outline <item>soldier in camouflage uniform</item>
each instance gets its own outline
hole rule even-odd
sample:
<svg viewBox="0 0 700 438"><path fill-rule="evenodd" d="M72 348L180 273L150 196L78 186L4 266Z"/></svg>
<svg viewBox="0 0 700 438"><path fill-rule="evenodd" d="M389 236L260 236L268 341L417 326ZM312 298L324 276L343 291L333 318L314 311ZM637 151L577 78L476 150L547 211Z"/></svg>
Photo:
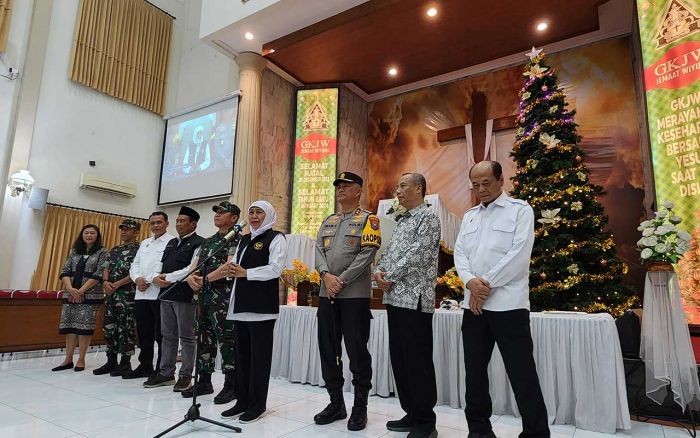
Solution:
<svg viewBox="0 0 700 438"><path fill-rule="evenodd" d="M197 364L200 376L197 385L182 393L183 397L190 398L196 389L198 395L210 394L214 392L210 376L214 371L218 344L220 348L222 360L222 371L225 376L224 387L214 399L215 404L225 404L235 399L234 378L233 321L226 319L231 292L231 281L226 279L221 270L227 259L230 248L236 248L239 240L239 235L227 242L224 237L239 220L240 208L226 200L213 207L215 213L214 224L219 231L204 241L193 263L193 267L225 245L202 269L201 275L192 275L188 281L193 290L200 292L194 297L201 300L202 311L200 318Z"/></svg>
<svg viewBox="0 0 700 438"><path fill-rule="evenodd" d="M103 284L105 296L105 311L103 323L103 327L107 349L107 363L101 367L94 370L93 374L98 375L109 374L113 376L120 376L131 369L130 357L135 353L136 337L134 307L135 286L129 275L129 270L139 248L138 236L140 224L132 219L125 219L119 227L122 243L111 249L107 266L109 273ZM117 354L121 354L121 360L117 366Z"/></svg>

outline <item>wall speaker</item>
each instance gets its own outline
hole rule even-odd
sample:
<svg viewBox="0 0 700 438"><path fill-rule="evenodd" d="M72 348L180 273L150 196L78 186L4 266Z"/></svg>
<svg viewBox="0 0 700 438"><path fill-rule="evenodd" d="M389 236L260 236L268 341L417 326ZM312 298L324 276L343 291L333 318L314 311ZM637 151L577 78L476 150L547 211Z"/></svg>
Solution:
<svg viewBox="0 0 700 438"><path fill-rule="evenodd" d="M45 210L49 191L50 190L38 187L33 187L30 195L29 204L29 208L37 210Z"/></svg>

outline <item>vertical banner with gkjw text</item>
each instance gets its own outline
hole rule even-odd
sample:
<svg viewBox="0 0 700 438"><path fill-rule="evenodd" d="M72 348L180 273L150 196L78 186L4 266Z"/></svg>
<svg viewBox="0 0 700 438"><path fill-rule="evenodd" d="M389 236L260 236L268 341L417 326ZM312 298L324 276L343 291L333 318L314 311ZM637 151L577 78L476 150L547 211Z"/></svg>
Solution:
<svg viewBox="0 0 700 438"><path fill-rule="evenodd" d="M674 211L683 219L679 226L698 238L699 232L693 232L700 224L700 140L700 0L669 0L655 1L637 0L638 17L644 69L644 80L657 206L671 200L675 205ZM695 282L693 272L689 276L685 271L688 266L697 266L700 250L693 249L684 255L679 273L686 312L691 323L700 323L700 293L690 284Z"/></svg>
<svg viewBox="0 0 700 438"><path fill-rule="evenodd" d="M315 239L319 227L323 219L335 211L335 193L332 183L335 179L336 167L338 112L338 89L334 88L298 90L296 102L296 125L292 204L292 214L291 231L295 234L303 234Z"/></svg>

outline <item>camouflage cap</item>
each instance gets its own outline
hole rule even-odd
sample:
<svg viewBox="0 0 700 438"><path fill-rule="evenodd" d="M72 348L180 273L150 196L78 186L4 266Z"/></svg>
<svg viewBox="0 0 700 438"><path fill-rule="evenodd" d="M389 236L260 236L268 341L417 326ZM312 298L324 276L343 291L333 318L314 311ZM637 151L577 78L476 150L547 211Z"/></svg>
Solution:
<svg viewBox="0 0 700 438"><path fill-rule="evenodd" d="M213 206L212 209L215 212L219 212L224 213L229 212L235 215L239 216L241 211L238 206L228 201L223 201L218 204Z"/></svg>
<svg viewBox="0 0 700 438"><path fill-rule="evenodd" d="M133 219L124 219L120 225L119 226L120 229L126 229L131 228L136 229L140 229L140 223Z"/></svg>

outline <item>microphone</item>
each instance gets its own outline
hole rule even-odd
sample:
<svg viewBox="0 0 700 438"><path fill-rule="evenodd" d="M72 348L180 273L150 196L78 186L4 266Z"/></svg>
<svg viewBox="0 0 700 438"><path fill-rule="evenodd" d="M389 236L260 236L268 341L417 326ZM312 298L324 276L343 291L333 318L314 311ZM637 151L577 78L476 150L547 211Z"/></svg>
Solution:
<svg viewBox="0 0 700 438"><path fill-rule="evenodd" d="M247 221L244 220L239 223L235 225L234 226L228 234L224 236L225 241L228 242L236 236L240 234L245 226L247 225ZM227 282L232 280L230 277L226 277Z"/></svg>
<svg viewBox="0 0 700 438"><path fill-rule="evenodd" d="M233 227L230 232L225 235L224 238L227 242L231 240L236 236L242 232L244 227L247 225L247 221L243 220L243 221L233 226Z"/></svg>

